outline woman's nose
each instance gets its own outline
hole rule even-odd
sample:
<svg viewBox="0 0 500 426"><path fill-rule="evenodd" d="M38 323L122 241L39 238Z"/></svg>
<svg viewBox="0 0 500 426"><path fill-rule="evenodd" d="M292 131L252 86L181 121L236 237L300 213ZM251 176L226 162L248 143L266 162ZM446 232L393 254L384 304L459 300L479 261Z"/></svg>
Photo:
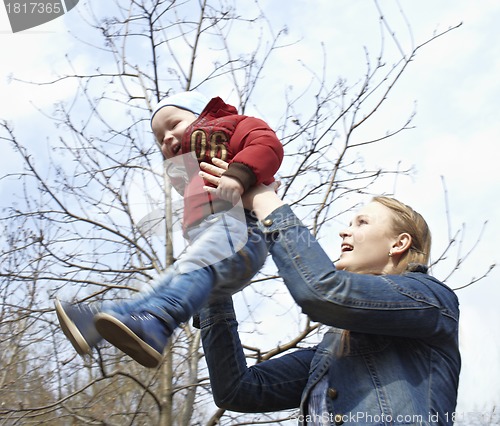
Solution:
<svg viewBox="0 0 500 426"><path fill-rule="evenodd" d="M347 237L347 236L351 235L350 230L349 232L349 228L345 228L345 229L340 231L339 234L340 237L343 238Z"/></svg>

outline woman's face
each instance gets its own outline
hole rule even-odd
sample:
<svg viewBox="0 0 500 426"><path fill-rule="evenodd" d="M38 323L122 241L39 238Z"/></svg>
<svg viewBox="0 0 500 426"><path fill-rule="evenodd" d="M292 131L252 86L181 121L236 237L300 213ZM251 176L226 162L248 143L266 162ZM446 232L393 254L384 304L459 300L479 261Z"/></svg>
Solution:
<svg viewBox="0 0 500 426"><path fill-rule="evenodd" d="M370 202L361 209L355 216L349 226L339 234L342 239L340 259L335 264L337 269L350 271L351 272L373 274L387 274L392 272L393 260L389 254L392 250L398 239L392 230L392 211L388 208L381 204L376 202Z"/></svg>

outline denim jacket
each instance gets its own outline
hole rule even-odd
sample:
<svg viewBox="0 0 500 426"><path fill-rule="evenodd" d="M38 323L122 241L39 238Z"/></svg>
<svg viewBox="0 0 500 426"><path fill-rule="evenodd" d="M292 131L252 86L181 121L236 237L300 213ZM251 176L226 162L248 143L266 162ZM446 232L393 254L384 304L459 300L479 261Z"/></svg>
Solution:
<svg viewBox="0 0 500 426"><path fill-rule="evenodd" d="M237 329L237 324L231 298L223 298L206 306L200 313L201 332L215 402L220 407L239 412L266 412L300 407L299 424L308 424L308 401L311 391L320 380L326 377L328 385L325 397L328 411L327 423L333 425L451 425L456 402L460 364L458 344L458 301L456 295L445 285L421 270L400 275L365 275L336 270L332 262L312 235L286 205L277 209L259 224L269 243L270 252L289 291L304 313L314 320L330 326L318 347L297 350L247 368Z"/></svg>

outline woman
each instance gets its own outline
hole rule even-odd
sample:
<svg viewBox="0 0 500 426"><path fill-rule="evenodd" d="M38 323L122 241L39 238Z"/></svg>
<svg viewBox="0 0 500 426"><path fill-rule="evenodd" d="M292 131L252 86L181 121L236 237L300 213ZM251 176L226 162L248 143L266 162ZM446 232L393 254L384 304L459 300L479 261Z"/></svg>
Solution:
<svg viewBox="0 0 500 426"><path fill-rule="evenodd" d="M310 425L336 425L345 424L368 425L452 425L456 402L460 364L458 344L458 300L454 293L445 285L427 274L431 234L424 219L409 207L390 198L376 197L356 214L349 227L341 232L341 257L335 265L307 229L270 187L259 186L245 196L244 205L255 213L268 242L270 252L288 289L305 314L315 320L331 327L317 347L295 351L247 368L237 329L237 324L231 298L221 298L208 304L200 313L201 332L215 401L218 406L239 412L266 412L300 407L299 423ZM216 184L227 165L214 160L215 166L202 164L202 175L208 182Z"/></svg>

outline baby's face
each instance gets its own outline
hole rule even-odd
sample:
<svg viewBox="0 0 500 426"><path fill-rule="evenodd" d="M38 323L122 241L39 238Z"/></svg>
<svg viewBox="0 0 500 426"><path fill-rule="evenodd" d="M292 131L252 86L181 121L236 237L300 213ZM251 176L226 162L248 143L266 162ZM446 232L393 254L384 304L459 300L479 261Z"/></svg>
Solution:
<svg viewBox="0 0 500 426"><path fill-rule="evenodd" d="M194 122L197 118L195 114L189 111L173 106L167 106L160 109L154 116L152 122L152 129L155 137L160 145L160 148L164 158L169 159L181 154L181 146L182 138L188 126Z"/></svg>

